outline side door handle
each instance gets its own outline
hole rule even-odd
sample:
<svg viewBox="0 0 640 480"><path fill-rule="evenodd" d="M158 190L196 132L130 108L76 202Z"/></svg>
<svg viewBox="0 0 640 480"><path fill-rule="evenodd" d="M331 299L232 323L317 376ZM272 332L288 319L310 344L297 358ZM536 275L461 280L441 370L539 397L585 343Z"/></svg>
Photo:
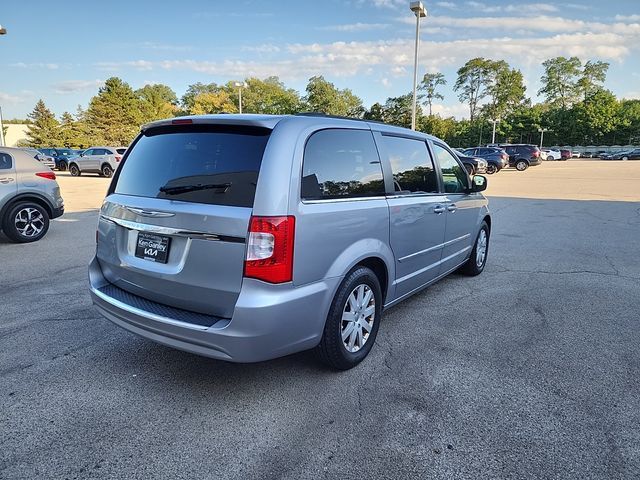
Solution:
<svg viewBox="0 0 640 480"><path fill-rule="evenodd" d="M441 214L444 213L445 209L443 205L438 205L440 204L433 206L433 213L437 214Z"/></svg>
<svg viewBox="0 0 640 480"><path fill-rule="evenodd" d="M7 184L12 182L15 180L11 177L3 177L5 178L0 178L0 183L5 184Z"/></svg>
<svg viewBox="0 0 640 480"><path fill-rule="evenodd" d="M457 210L457 206L453 203L447 206L447 210L452 213L453 213Z"/></svg>

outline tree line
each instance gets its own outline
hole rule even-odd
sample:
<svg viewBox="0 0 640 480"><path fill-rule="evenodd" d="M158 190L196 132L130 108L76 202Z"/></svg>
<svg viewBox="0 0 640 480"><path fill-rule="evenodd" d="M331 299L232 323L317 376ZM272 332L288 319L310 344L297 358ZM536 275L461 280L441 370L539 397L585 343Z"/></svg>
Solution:
<svg viewBox="0 0 640 480"><path fill-rule="evenodd" d="M543 62L544 72L538 94L545 100L534 104L528 96L522 73L503 60L472 58L458 70L453 89L459 100L469 107L469 118L460 120L433 112L434 103L445 99L441 91L447 80L442 73L426 73L419 86L417 121L417 129L441 138L453 146L469 146L491 142L491 122L496 122L496 141L538 143L540 129L545 129L545 145L608 144L640 142L640 100L617 99L615 95L604 87L609 64L601 61L588 61L584 64L576 57L556 57ZM28 117L29 129L26 145L35 147L56 146L83 148L92 145L128 145L144 123L180 115L238 112L239 91L234 82L192 84L180 99L170 87L160 84L147 85L135 90L120 78L111 77L91 100L86 109L79 107L75 113L66 112L58 119L47 107L43 100L39 100ZM349 89L340 89L320 75L309 79L304 94L286 86L278 77L272 76L264 79L248 78L242 92L243 113L284 114L315 112L372 120L409 127L411 123L411 92L365 108L361 99Z"/></svg>

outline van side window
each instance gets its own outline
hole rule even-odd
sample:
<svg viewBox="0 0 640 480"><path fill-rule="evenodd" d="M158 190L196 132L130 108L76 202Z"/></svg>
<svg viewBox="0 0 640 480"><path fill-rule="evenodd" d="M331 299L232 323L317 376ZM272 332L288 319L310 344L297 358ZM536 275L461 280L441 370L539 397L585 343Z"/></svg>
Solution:
<svg viewBox="0 0 640 480"><path fill-rule="evenodd" d="M9 155L5 153L0 153L0 170L5 169L10 169L12 166L12 157Z"/></svg>
<svg viewBox="0 0 640 480"><path fill-rule="evenodd" d="M446 194L447 193L464 193L468 187L468 172L460 164L448 150L437 144L434 144L434 152L440 166L441 171Z"/></svg>
<svg viewBox="0 0 640 480"><path fill-rule="evenodd" d="M308 139L304 153L301 194L301 199L329 199L385 195L382 170L372 133L364 130L334 129L327 129L316 132Z"/></svg>
<svg viewBox="0 0 640 480"><path fill-rule="evenodd" d="M430 154L424 141L406 138L383 135L382 141L389 157L394 181L394 191L401 193L439 193L437 177Z"/></svg>

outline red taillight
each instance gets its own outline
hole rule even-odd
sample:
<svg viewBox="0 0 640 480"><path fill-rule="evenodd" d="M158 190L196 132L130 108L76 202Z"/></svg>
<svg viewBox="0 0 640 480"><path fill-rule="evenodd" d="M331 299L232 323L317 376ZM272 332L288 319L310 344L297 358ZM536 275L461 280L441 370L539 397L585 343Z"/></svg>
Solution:
<svg viewBox="0 0 640 480"><path fill-rule="evenodd" d="M194 122L190 119L176 119L171 122L174 125L178 125L191 124Z"/></svg>
<svg viewBox="0 0 640 480"><path fill-rule="evenodd" d="M275 216L273 217L251 217L249 228L248 242L244 272L245 277L256 278L271 283L284 283L292 280L295 223L295 216Z"/></svg>
<svg viewBox="0 0 640 480"><path fill-rule="evenodd" d="M120 162L122 158L121 156L115 156L115 160L116 162Z"/></svg>
<svg viewBox="0 0 640 480"><path fill-rule="evenodd" d="M509 155L503 154L502 153L501 158L504 160L508 160L509 157L507 156Z"/></svg>
<svg viewBox="0 0 640 480"><path fill-rule="evenodd" d="M537 157L536 158L540 156L540 151L538 150L539 151L534 151L533 153L533 157Z"/></svg>
<svg viewBox="0 0 640 480"><path fill-rule="evenodd" d="M35 174L36 176L47 179L54 180L56 179L56 176L54 172L52 171L48 171L50 172L39 172Z"/></svg>

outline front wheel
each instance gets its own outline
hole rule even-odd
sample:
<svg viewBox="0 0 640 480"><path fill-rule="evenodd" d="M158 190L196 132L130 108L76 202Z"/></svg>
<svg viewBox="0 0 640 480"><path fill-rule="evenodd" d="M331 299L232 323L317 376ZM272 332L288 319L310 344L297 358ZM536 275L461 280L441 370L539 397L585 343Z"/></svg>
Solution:
<svg viewBox="0 0 640 480"><path fill-rule="evenodd" d="M525 160L520 160L516 162L515 166L518 171L523 171L527 169L529 165Z"/></svg>
<svg viewBox="0 0 640 480"><path fill-rule="evenodd" d="M66 171L68 167L67 162L65 161L60 161L58 165L58 170L61 171Z"/></svg>
<svg viewBox="0 0 640 480"><path fill-rule="evenodd" d="M27 243L36 241L42 238L48 231L50 222L48 213L41 205L31 202L21 202L10 208L2 221L2 228L7 237L14 242L19 243Z"/></svg>
<svg viewBox="0 0 640 480"><path fill-rule="evenodd" d="M72 176L76 177L81 175L81 172L79 168L76 164L71 164L69 167L69 171Z"/></svg>
<svg viewBox="0 0 640 480"><path fill-rule="evenodd" d="M496 173L498 172L498 168L494 165L492 164L488 164L486 170L487 174L491 175Z"/></svg>
<svg viewBox="0 0 640 480"><path fill-rule="evenodd" d="M479 275L484 269L487 260L489 243L489 233L490 231L487 223L483 221L479 232L477 236L475 244L470 256L466 263L462 266L461 270L465 275L474 276Z"/></svg>
<svg viewBox="0 0 640 480"><path fill-rule="evenodd" d="M382 310L382 294L379 280L373 271L365 267L357 267L345 277L333 299L320 343L315 350L317 357L324 363L335 369L346 370L355 366L367 356L373 346L378 331Z"/></svg>
<svg viewBox="0 0 640 480"><path fill-rule="evenodd" d="M629 157L626 156L622 157L622 159L623 161L627 161L629 159L627 158Z"/></svg>
<svg viewBox="0 0 640 480"><path fill-rule="evenodd" d="M548 161L552 161L555 160L553 156L548 156L547 159Z"/></svg>

